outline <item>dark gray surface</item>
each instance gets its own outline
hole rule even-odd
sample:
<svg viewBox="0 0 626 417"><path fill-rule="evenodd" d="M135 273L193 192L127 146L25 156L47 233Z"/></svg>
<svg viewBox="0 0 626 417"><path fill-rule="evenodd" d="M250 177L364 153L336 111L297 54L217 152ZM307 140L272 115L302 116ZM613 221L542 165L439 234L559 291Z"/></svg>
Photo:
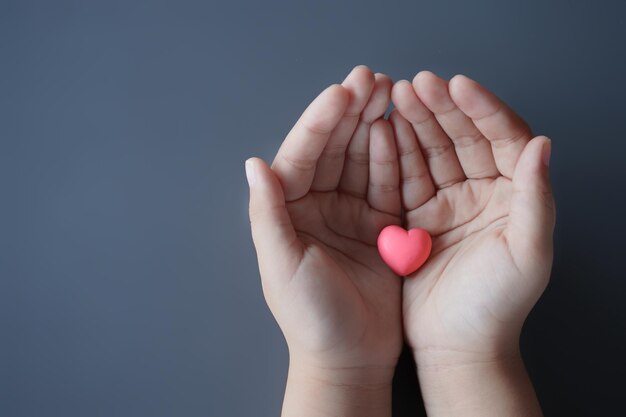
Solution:
<svg viewBox="0 0 626 417"><path fill-rule="evenodd" d="M622 404L626 317L624 259L626 167L625 2L374 1L120 2L48 2L0 1L0 327L0 416L278 416L287 364L285 344L263 301L248 226L243 160L256 154L269 160L303 108L324 86L341 80L354 64L366 64L397 79L412 77L417 70L430 69L448 77L460 71L479 80L504 98L527 119L536 131L554 138L552 169L558 205L557 252L552 284L529 319L523 338L524 352L547 416L607 415ZM396 386L396 416L418 407L414 385ZM411 379L405 367L401 379Z"/></svg>

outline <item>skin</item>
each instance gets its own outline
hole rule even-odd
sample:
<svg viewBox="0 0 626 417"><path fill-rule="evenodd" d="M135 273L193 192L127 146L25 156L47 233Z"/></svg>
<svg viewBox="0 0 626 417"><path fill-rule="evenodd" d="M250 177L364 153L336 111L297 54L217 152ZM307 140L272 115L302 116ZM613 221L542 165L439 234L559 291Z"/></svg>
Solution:
<svg viewBox="0 0 626 417"><path fill-rule="evenodd" d="M547 284L551 265L554 210L547 173L550 141L544 137L533 138L524 122L487 90L462 75L448 82L428 72L419 73L412 83L403 80L393 86L389 78L360 65L339 85L330 86L313 101L284 140L271 167L256 157L245 162L250 189L250 217L265 297L288 343L290 367L282 416L353 415L391 415L391 378L405 337L414 352L428 415L538 415L542 414L518 353L518 341L523 321ZM375 244L379 231L390 223L426 229L433 237L433 251L425 266L406 279L395 276L379 257ZM383 117L391 98L396 108L387 122Z"/></svg>
<svg viewBox="0 0 626 417"><path fill-rule="evenodd" d="M429 415L454 415L455 406L463 405L465 415L474 415L471 408L476 405L476 415L540 415L541 411L522 365L519 350L519 336L525 319L548 283L552 260L552 235L555 217L554 204L548 178L549 140L544 137L533 138L529 128L515 113L488 91L467 77L457 76L448 82L429 72L420 72L412 81L397 82L391 94L397 110L391 117L401 156L402 199L408 228L419 227L426 229L433 238L433 249L427 264L406 279L403 291L403 315L407 341L413 349ZM515 380L516 390L497 389L499 382L505 387ZM483 382L485 374L494 382L488 390Z"/></svg>
<svg viewBox="0 0 626 417"><path fill-rule="evenodd" d="M266 300L286 338L290 354L290 370L283 415L327 415L333 411L346 415L388 415L390 411L391 379L402 347L401 278L394 275L377 255L376 241L379 231L388 224L400 224L401 210L397 153L390 123L382 118L390 103L391 79L381 74L374 74L365 66L355 68L341 85L333 85L320 94L310 105L287 136L275 158L271 169L261 160L254 158L248 162L248 173L252 172L250 214L252 229ZM337 390L348 390L340 396Z"/></svg>

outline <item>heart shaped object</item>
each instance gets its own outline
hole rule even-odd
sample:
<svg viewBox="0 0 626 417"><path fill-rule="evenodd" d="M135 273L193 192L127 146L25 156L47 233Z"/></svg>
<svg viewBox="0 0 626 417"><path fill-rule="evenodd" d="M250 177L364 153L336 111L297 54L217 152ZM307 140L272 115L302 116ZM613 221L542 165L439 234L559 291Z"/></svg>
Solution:
<svg viewBox="0 0 626 417"><path fill-rule="evenodd" d="M395 225L391 225L384 228L380 233L378 237L377 244L380 255L386 264L397 274L401 276L405 276L414 272L424 264L430 254L432 245L431 238L427 231L419 228L413 228L408 231L401 227Z"/></svg>

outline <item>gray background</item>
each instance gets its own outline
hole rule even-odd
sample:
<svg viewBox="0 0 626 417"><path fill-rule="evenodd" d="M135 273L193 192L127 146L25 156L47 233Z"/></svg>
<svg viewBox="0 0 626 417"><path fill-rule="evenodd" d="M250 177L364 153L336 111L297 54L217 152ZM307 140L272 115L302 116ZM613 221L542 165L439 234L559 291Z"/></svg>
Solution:
<svg viewBox="0 0 626 417"><path fill-rule="evenodd" d="M459 71L479 80L504 98L539 132L554 138L552 172L558 205L557 248L552 284L528 320L523 337L524 353L547 416L607 415L622 404L626 316L624 262L626 163L625 73L626 7L624 2L560 1L318 1L173 1L166 2L0 1L0 416L271 416L279 413L287 364L284 341L263 301L248 225L243 161L254 154L269 160L305 105L326 85L340 81L355 64L366 64L397 79L410 78L420 69L429 69L448 77ZM404 357L396 379L395 415L419 415L419 398L409 362Z"/></svg>

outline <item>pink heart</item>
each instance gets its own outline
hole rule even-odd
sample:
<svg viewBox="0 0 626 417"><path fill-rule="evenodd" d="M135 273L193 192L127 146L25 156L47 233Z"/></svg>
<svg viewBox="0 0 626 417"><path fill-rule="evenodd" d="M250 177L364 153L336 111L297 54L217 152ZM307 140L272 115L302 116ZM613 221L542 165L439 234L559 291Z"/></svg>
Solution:
<svg viewBox="0 0 626 417"><path fill-rule="evenodd" d="M377 242L378 249L381 256L385 263L397 274L401 276L405 276L414 272L424 264L430 254L432 243L431 238L427 231L419 228L413 228L408 231L401 227L395 225L391 225L384 228L380 233Z"/></svg>

